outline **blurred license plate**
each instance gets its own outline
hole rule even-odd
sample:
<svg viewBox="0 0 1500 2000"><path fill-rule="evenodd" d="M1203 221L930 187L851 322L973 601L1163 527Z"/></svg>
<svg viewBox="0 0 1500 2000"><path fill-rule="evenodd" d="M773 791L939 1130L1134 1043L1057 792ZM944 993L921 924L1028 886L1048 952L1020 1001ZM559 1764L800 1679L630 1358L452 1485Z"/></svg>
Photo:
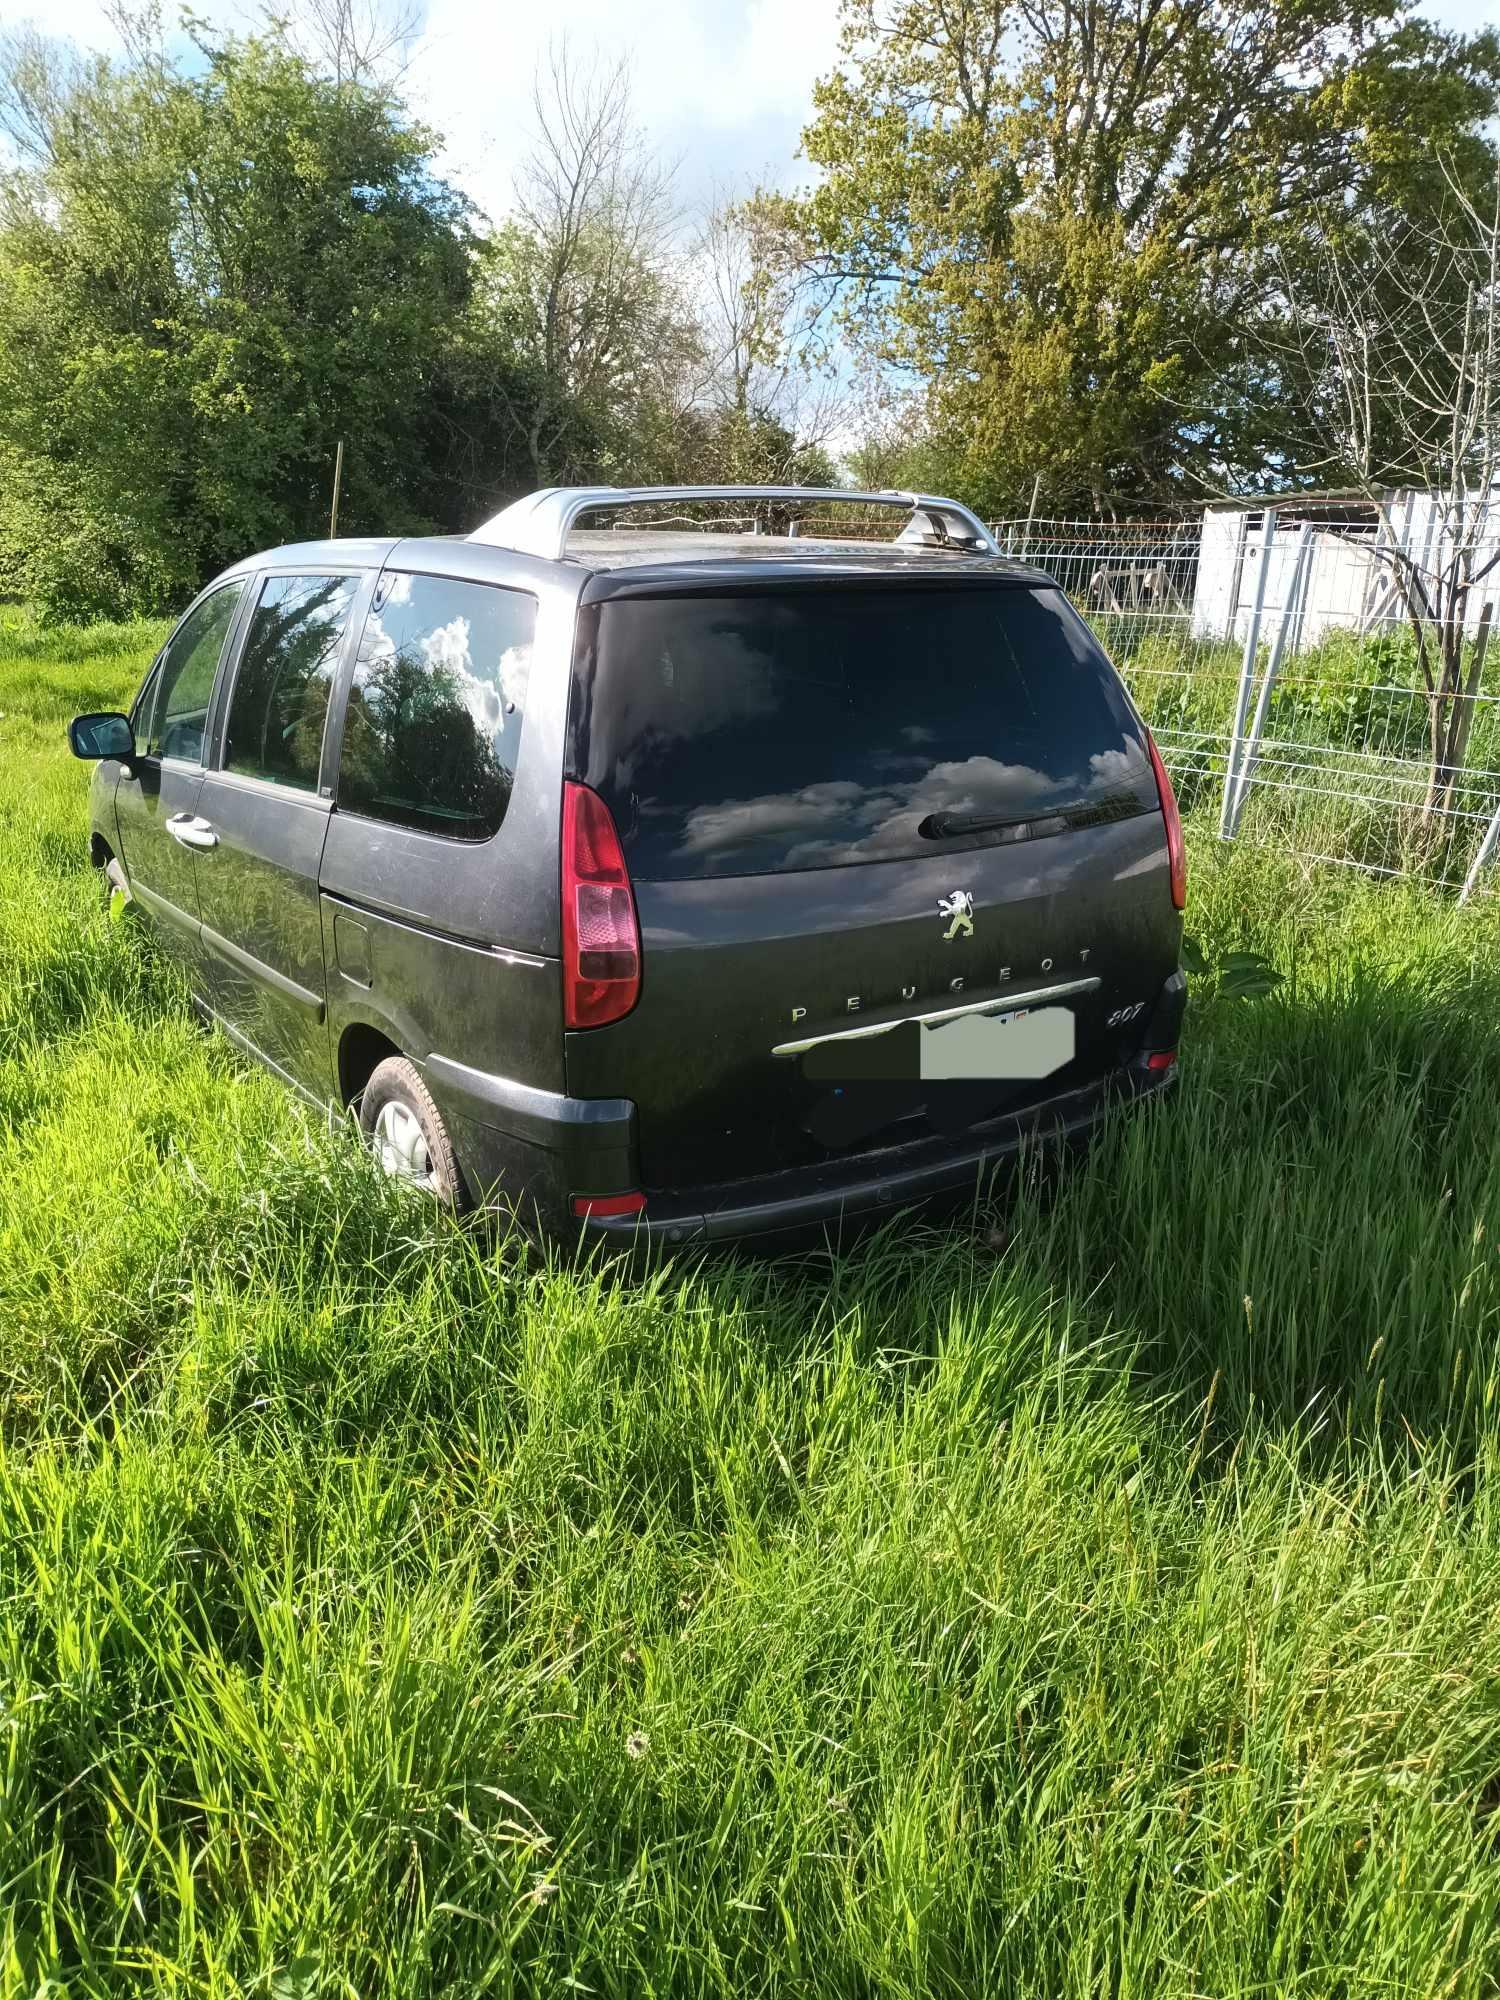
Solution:
<svg viewBox="0 0 1500 2000"><path fill-rule="evenodd" d="M947 1023L923 1027L919 1047L919 1075L922 1080L982 1079L1037 1080L1050 1075L1073 1059L1075 1052L1075 1017L1066 1007L1045 1007L992 1014L972 1014Z"/></svg>
<svg viewBox="0 0 1500 2000"><path fill-rule="evenodd" d="M979 1080L1028 1081L1046 1077L1069 1062L1075 1053L1075 1018L1066 1006L965 1014L953 1021L931 1025L906 1020L876 1034L818 1042L803 1057L803 1073L811 1082L844 1085L868 1082L913 1084L926 1081Z"/></svg>

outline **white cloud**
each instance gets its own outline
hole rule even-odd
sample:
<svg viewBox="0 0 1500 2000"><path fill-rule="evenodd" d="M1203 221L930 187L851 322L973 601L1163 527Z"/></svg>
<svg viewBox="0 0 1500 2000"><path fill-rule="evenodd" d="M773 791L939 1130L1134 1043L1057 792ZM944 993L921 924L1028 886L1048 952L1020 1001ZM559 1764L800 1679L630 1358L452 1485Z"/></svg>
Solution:
<svg viewBox="0 0 1500 2000"><path fill-rule="evenodd" d="M806 174L793 155L811 110L811 85L837 61L837 0L570 0L560 9L506 0L475 6L472 0L428 0L407 79L415 108L446 140L441 164L491 216L505 212L513 175L531 144L531 80L551 38L564 30L580 56L595 48L606 61L630 56L637 118L655 146L680 162L683 203L696 205L714 183L764 178L789 187ZM0 30L29 21L46 33L96 48L118 48L118 38L98 0L0 0ZM1500 0L1433 0L1423 10L1445 25L1469 31L1500 23ZM198 0L196 10L215 22L245 27L261 16L257 0Z"/></svg>
<svg viewBox="0 0 1500 2000"><path fill-rule="evenodd" d="M447 624L421 636L421 648L428 666L464 673L471 671L470 645L470 620L458 614Z"/></svg>
<svg viewBox="0 0 1500 2000"><path fill-rule="evenodd" d="M1473 33L1485 28L1500 27L1500 0L1443 0L1443 4L1431 6L1421 9L1447 28Z"/></svg>
<svg viewBox="0 0 1500 2000"><path fill-rule="evenodd" d="M836 60L837 0L722 0L707 6L687 0L573 0L561 11L507 4L485 13L462 0L430 0L423 31L412 53L409 83L419 111L448 138L444 164L488 214L498 216L509 206L514 171L527 155L533 134L532 81L552 39L565 29L575 56L611 63L623 55L630 59L635 115L655 147L680 164L681 195L687 204L699 204L713 183L765 177L785 186L797 179L796 146L810 110L812 84Z"/></svg>
<svg viewBox="0 0 1500 2000"><path fill-rule="evenodd" d="M529 681L532 653L532 646L528 643L508 648L501 656L498 672L501 695L507 712L524 707Z"/></svg>
<svg viewBox="0 0 1500 2000"><path fill-rule="evenodd" d="M921 821L933 812L1015 812L1059 784L1059 779L1042 770L979 755L940 762L913 780L866 787L849 780L818 781L794 792L702 805L686 813L677 855L731 867L741 860L747 844L773 837L784 846L791 866L827 865L910 852Z"/></svg>
<svg viewBox="0 0 1500 2000"><path fill-rule="evenodd" d="M445 140L443 165L489 215L501 215L509 204L513 171L531 146L533 77L551 39L565 32L578 57L630 58L636 116L654 146L680 163L683 200L694 205L715 182L765 177L787 186L799 177L793 156L810 111L812 83L836 60L837 0L569 0L565 7L549 8L514 0L428 0L420 33L411 49L407 86L415 109ZM119 38L99 0L0 0L0 30L28 22L50 36L98 49L119 50ZM262 16L257 0L199 0L194 10L216 24L248 29Z"/></svg>

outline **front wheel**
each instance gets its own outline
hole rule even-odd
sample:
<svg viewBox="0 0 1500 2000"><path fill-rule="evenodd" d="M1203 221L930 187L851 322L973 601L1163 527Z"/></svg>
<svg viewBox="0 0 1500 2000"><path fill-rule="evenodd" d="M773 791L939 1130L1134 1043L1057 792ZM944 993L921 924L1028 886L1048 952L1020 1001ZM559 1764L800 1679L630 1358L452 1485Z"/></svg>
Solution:
<svg viewBox="0 0 1500 2000"><path fill-rule="evenodd" d="M390 1057L378 1064L360 1098L359 1121L379 1166L394 1179L430 1197L454 1213L462 1213L470 1204L448 1131L419 1071L407 1057Z"/></svg>

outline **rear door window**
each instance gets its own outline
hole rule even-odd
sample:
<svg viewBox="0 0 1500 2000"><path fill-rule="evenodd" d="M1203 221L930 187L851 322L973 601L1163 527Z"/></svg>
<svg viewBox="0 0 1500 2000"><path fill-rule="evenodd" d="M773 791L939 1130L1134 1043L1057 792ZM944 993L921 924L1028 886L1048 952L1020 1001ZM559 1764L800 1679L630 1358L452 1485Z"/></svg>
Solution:
<svg viewBox="0 0 1500 2000"><path fill-rule="evenodd" d="M243 581L235 581L215 591L191 611L168 642L157 669L155 695L148 703L152 719L147 736L147 754L201 762L208 712L221 654L244 589Z"/></svg>
<svg viewBox="0 0 1500 2000"><path fill-rule="evenodd" d="M1140 727L1110 666L1084 625L1053 589L948 586L939 588L813 589L605 601L578 657L570 730L570 767L606 798L634 875L648 880L791 871L940 852L930 830L951 815L1037 823L1064 812L1084 821L1156 808L1155 789Z"/></svg>
<svg viewBox="0 0 1500 2000"><path fill-rule="evenodd" d="M498 830L508 806L523 724L537 609L534 597L498 586L398 572L384 575L361 637L342 738L337 795L339 809L468 842L487 839Z"/></svg>
<svg viewBox="0 0 1500 2000"><path fill-rule="evenodd" d="M359 578L347 575L283 575L267 577L251 618L230 701L223 761L224 770L309 792L317 791L323 736L330 699Z"/></svg>

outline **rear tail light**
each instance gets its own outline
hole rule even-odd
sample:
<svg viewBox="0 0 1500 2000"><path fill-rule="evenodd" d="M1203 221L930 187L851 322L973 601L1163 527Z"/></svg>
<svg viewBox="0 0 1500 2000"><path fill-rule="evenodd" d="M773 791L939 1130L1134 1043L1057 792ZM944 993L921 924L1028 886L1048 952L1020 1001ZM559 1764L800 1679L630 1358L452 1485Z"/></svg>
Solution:
<svg viewBox="0 0 1500 2000"><path fill-rule="evenodd" d="M562 859L562 915L564 1024L569 1029L593 1028L619 1020L638 1003L641 979L641 950L635 901L615 825L604 801L588 787L568 780L564 787Z"/></svg>
<svg viewBox="0 0 1500 2000"><path fill-rule="evenodd" d="M609 1195L573 1195L570 1204L573 1216L579 1218L615 1216L640 1213L646 1207L646 1195L639 1190Z"/></svg>
<svg viewBox="0 0 1500 2000"><path fill-rule="evenodd" d="M1163 1072L1173 1067L1177 1061L1177 1050L1156 1050L1146 1055L1145 1066L1149 1072Z"/></svg>
<svg viewBox="0 0 1500 2000"><path fill-rule="evenodd" d="M1168 845L1170 885L1173 904L1179 912L1185 908L1187 893L1186 859L1181 820L1172 785L1154 740L1148 730L1147 743L1156 780Z"/></svg>

